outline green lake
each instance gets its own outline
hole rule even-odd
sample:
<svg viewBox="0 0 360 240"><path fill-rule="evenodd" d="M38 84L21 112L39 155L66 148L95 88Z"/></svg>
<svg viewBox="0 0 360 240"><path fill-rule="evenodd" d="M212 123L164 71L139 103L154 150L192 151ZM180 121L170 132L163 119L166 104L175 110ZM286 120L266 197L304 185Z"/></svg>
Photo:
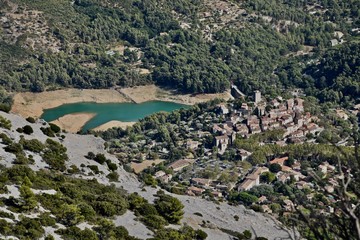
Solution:
<svg viewBox="0 0 360 240"><path fill-rule="evenodd" d="M41 117L48 122L55 120L63 116L68 114L79 113L95 113L96 115L89 121L83 126L82 131L86 131L92 129L112 120L116 120L124 122L129 122L138 120L154 113L162 111L169 112L182 108L187 108L190 106L170 102L158 101L150 101L139 104L131 103L80 103L68 104L62 105L58 107L50 109L46 109Z"/></svg>

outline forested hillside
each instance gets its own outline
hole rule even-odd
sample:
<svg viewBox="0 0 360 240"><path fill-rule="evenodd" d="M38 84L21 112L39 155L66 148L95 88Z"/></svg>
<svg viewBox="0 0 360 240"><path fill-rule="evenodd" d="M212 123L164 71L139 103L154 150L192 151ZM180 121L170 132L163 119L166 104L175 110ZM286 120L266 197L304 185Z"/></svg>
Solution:
<svg viewBox="0 0 360 240"><path fill-rule="evenodd" d="M52 0L48 1L32 0L0 0L0 78L2 85L8 90L14 91L29 90L38 92L58 87L103 88L154 83L171 87L187 93L220 92L228 88L231 82L236 83L246 94L257 88L266 93L275 93L285 87L300 87L313 89L307 92L317 95L324 101L329 98L317 93L317 89L321 90L325 87L332 91L331 79L324 80L312 70L318 67L317 63L323 54L328 61L336 61L334 53L338 48L347 50L349 42L357 42L359 20L359 1L295 1L263 0L249 1L179 0L175 1L149 0L104 1L96 0ZM339 87L334 89L341 99L341 94L351 99L355 97L356 90L343 90ZM356 70L345 74L348 79L356 80ZM336 72L340 77L343 71L340 67ZM315 83L309 83L307 74ZM344 54L337 54L337 58L342 58ZM354 55L355 61L358 56L355 51Z"/></svg>

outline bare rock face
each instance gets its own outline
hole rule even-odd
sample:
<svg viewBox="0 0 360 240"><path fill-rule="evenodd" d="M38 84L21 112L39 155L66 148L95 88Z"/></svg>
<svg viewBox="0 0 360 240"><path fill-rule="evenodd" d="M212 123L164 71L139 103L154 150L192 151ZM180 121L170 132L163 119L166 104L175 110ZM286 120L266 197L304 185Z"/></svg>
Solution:
<svg viewBox="0 0 360 240"><path fill-rule="evenodd" d="M167 193L179 199L184 206L184 216L181 222L182 225L188 225L196 229L201 229L208 234L208 239L218 240L219 239L229 239L230 236L221 229L230 230L238 232L242 232L245 230L250 230L254 236L263 237L270 239L290 239L293 234L281 226L279 222L262 214L247 209L243 206L231 206L226 203L216 204L201 198ZM126 172L120 165L116 171L119 175L118 181L114 182L110 182L106 175L110 173L107 167L85 157L90 152L99 153L103 154L114 163L118 164L119 162L115 156L107 153L104 147L105 140L91 135L80 135L68 133L62 133L63 137L53 137L52 140L58 141L66 147L69 160L66 162L67 168L74 165L80 169L80 173L72 174L73 177L85 179L95 179L99 182L107 185L114 184L118 187L126 190L130 193L137 192L151 203L155 200L154 196L159 189L148 187L143 188L142 184L134 174ZM35 123L31 124L21 117L17 115L0 112L0 116L4 117L12 122L12 126L10 130L0 128L0 132L6 134L15 141L19 141L21 133L17 133L16 129L25 125L30 125L34 129L34 133L23 136L27 139L37 139L44 143L49 136L44 135L40 128L48 125L40 120ZM118 217L113 220L116 225L123 224L133 236L145 239L152 236L152 232L145 227L142 223L137 222L133 213L129 212L124 215ZM0 153L3 158L0 164L11 167L14 156L0 148ZM43 161L40 156L34 156L35 163L28 165L35 171L49 167ZM88 174L92 171L85 166L90 164L98 166L100 174ZM179 225L171 225L168 227L179 228ZM53 232L52 229L47 228L46 232Z"/></svg>

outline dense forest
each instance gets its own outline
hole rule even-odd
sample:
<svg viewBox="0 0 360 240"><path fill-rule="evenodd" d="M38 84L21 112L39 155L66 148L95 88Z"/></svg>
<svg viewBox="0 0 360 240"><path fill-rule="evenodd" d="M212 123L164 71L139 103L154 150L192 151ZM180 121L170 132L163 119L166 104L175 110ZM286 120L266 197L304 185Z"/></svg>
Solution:
<svg viewBox="0 0 360 240"><path fill-rule="evenodd" d="M3 20L0 33L0 80L3 87L9 91L30 90L36 92L62 87L93 88L106 88L116 86L132 86L153 83L174 88L187 93L204 93L221 92L229 88L231 82L237 84L243 92L249 93L257 89L269 94L276 94L284 88L293 87L300 87L326 101L350 100L356 98L356 91L349 86L357 85L357 35L356 28L359 24L359 5L358 1L283 1L274 0L238 1L228 5L228 9L207 8L211 1L187 0L168 1L154 0L149 1L141 0L116 1L82 0L70 1L66 0L36 1L0 0L0 16ZM336 72L338 87L333 88L334 79L315 73L317 67L326 71L327 63L339 61L339 67L343 63L354 60L355 64L347 64L352 70L337 68ZM241 9L241 13L233 14L234 20L226 23L221 19L235 7ZM331 39L346 40L343 45L332 46ZM352 60L343 56L353 47ZM347 80L338 80L344 75ZM1 101L9 101L3 96ZM339 37L335 32L344 34ZM331 91L337 92L334 97ZM326 62L319 60L326 58Z"/></svg>

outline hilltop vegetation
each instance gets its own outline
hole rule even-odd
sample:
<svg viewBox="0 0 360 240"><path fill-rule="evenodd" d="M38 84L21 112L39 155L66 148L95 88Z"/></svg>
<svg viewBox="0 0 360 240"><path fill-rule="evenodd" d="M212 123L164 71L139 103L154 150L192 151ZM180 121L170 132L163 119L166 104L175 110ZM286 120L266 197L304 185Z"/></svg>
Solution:
<svg viewBox="0 0 360 240"><path fill-rule="evenodd" d="M231 82L236 83L246 94L258 88L265 93L273 94L283 87L304 87L291 77L298 73L297 69L286 68L289 60L295 66L300 66L312 59L314 63L323 52L329 57L336 58L327 52L331 45L330 39L336 39L334 32L339 31L343 34L342 38L350 42L356 39L356 31L351 31L359 24L359 5L357 1L307 1L306 3L297 1L237 1L232 3L224 1L217 2L223 6L218 9L212 1L181 0L175 1L137 1L133 0L121 1L77 0L73 2L68 0L32 1L1 0L0 16L3 20L0 33L1 62L0 77L3 86L8 90L29 90L37 92L58 87L99 88L106 88L114 86L130 86L151 83L172 87L186 93L221 92L228 88ZM341 92L351 99L355 97L352 91ZM321 76L312 75L315 82L320 81ZM283 66L287 69L284 71L273 71ZM357 77L353 71L349 77ZM284 73L290 76L284 81ZM313 87L322 90L316 83ZM232 14L232 9L239 10Z"/></svg>

